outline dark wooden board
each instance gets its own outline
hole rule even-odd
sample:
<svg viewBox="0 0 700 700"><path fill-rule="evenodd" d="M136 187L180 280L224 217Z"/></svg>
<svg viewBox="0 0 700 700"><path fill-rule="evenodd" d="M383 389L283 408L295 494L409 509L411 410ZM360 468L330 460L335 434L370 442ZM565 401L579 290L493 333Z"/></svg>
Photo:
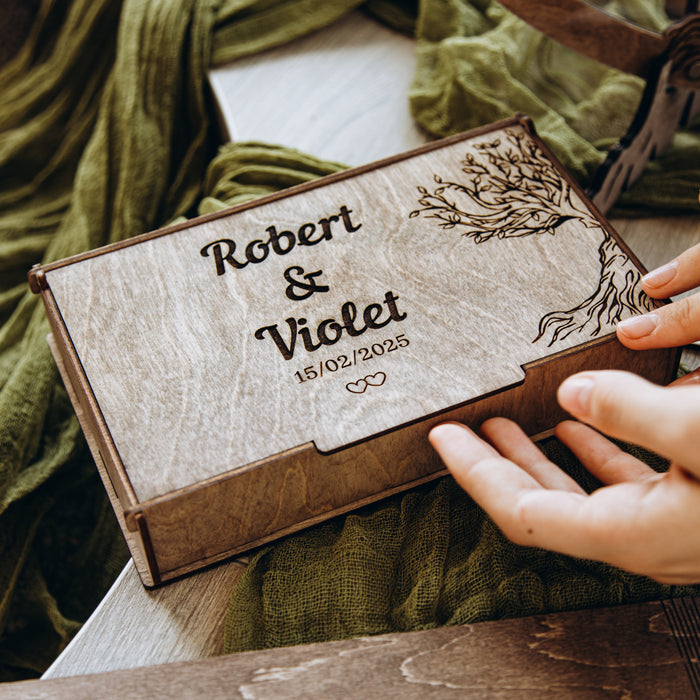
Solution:
<svg viewBox="0 0 700 700"><path fill-rule="evenodd" d="M466 698L556 700L648 700L652 698L687 700L700 697L700 598L689 598L644 604L562 613L317 644L237 654L204 660L68 678L0 685L2 700L51 698L73 700L111 695L126 700L132 698L295 698Z"/></svg>

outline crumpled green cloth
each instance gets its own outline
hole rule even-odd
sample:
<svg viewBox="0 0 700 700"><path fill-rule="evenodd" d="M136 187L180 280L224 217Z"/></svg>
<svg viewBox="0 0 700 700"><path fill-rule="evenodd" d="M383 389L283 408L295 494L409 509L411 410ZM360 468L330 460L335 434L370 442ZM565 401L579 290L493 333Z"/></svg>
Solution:
<svg viewBox="0 0 700 700"><path fill-rule="evenodd" d="M640 78L608 68L554 42L490 0L422 0L416 27L418 67L410 95L411 110L419 124L433 136L445 136L511 116L517 110L533 118L538 133L581 184L587 184L609 150L626 130L640 100L644 83ZM692 136L678 135L672 148L648 168L643 180L621 197L614 214L650 214L670 209L697 211L698 183L700 179L700 159L697 124ZM669 23L662 0L614 0L610 2L595 1L608 11L655 32L661 32Z"/></svg>
<svg viewBox="0 0 700 700"><path fill-rule="evenodd" d="M226 653L393 632L408 631L622 603L634 603L700 593L700 586L673 587L596 562L576 559L535 548L520 547L509 542L486 515L449 476L435 482L323 524L257 551L233 592L226 617L224 635ZM545 454L591 490L595 485L571 453L553 438L541 445ZM659 467L663 464L646 454L647 461Z"/></svg>
<svg viewBox="0 0 700 700"><path fill-rule="evenodd" d="M0 464L0 681L39 675L92 610L126 559L126 551L45 342L48 326L40 300L28 292L25 275L33 263L46 262L153 229L195 212L199 201L202 212L340 168L282 148L252 145L223 150L205 173L218 145L206 85L206 70L212 63L232 60L284 42L325 25L361 4L352 0L43 0L31 35L19 53L0 73ZM414 22L415 3L373 0L371 12L407 32L415 27L420 67L409 99L419 124L436 136L520 110L531 111L540 131L582 181L630 120L641 84L625 77L601 81L608 70L567 57L568 76L557 55L563 50L550 45L488 0L420 0ZM653 187L641 183L636 192L659 191L658 182L668 182L663 199L628 199L638 212L647 200L669 212L688 208L688 183L698 183L698 132L689 132L677 138L670 155L652 168ZM649 23L663 22L660 0L646 0ZM489 64L500 55L502 73L471 71L470 66ZM618 108L593 126L592 115L610 104L611 93ZM565 86L552 81L553 70L560 69ZM577 107L586 105L589 112L576 123ZM625 11L640 4L629 0L617 3ZM473 95L488 90L497 92L480 101ZM527 75L541 76L529 86ZM302 600L301 609L314 610Z"/></svg>
<svg viewBox="0 0 700 700"><path fill-rule="evenodd" d="M358 1L304 2L273 0L72 0L44 0L30 37L18 55L0 71L0 435L0 681L30 677L41 673L77 630L126 561L126 550L45 341L49 328L40 298L30 294L25 277L32 264L54 260L162 226L179 216L191 215L201 193L206 165L215 154L217 138L206 90L206 71L215 54L229 60L277 44L328 23L357 5Z"/></svg>

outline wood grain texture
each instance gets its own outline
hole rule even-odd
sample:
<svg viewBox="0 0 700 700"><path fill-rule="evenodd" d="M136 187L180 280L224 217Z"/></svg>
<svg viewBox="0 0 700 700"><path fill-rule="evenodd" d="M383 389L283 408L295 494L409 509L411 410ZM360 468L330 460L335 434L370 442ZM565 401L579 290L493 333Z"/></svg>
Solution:
<svg viewBox="0 0 700 700"><path fill-rule="evenodd" d="M653 697L682 700L700 697L698 682L700 631L700 611L697 598L677 601L545 615L509 620L238 654L201 661L64 679L35 681L0 686L0 698L90 698L110 687L120 698L205 696L209 698L364 698L387 697L416 698L497 698L646 700Z"/></svg>
<svg viewBox="0 0 700 700"><path fill-rule="evenodd" d="M504 416L513 419L530 435L543 433L568 416L556 403L556 390L565 377L582 370L606 368L631 370L658 383L667 383L672 377L675 365L670 351L633 352L622 347L615 338L611 337L578 351L535 363L527 367L524 382L411 425L330 455L320 455L312 445L290 451L280 456L168 496L147 502L126 513L127 524L134 512L142 513L147 522L161 580L165 581L231 555L418 484L444 474L444 467L428 442L428 431L441 421L456 420L477 429L489 417Z"/></svg>
<svg viewBox="0 0 700 700"><path fill-rule="evenodd" d="M43 679L94 672L103 669L127 669L179 661L207 658L223 653L223 629L226 607L232 591L245 567L245 561L235 560L218 567L200 572L196 579L184 579L164 588L150 591L145 589L132 562L127 565L97 609L56 661L44 674Z"/></svg>
<svg viewBox="0 0 700 700"><path fill-rule="evenodd" d="M209 79L220 111L223 140L277 143L348 165L359 165L404 151L424 143L427 139L411 117L407 97L415 69L415 42L358 11L319 32L281 47L210 70Z"/></svg>
<svg viewBox="0 0 700 700"><path fill-rule="evenodd" d="M522 365L610 333L619 318L643 310L636 268L565 180L551 169L542 192L528 197L546 157L525 161L534 145L521 127L514 126L457 142L182 229L46 271L46 279L138 502L146 501L311 442L322 452L331 452L522 381ZM502 157L506 171L509 156L522 159L517 173L532 170L532 180L499 194L500 172L487 173L489 158ZM604 276L607 287L595 291Z"/></svg>

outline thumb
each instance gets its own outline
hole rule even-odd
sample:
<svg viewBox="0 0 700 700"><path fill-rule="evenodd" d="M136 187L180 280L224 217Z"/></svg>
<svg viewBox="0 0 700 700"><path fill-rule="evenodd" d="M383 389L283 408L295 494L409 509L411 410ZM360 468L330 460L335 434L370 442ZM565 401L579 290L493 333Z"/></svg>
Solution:
<svg viewBox="0 0 700 700"><path fill-rule="evenodd" d="M612 371L585 372L574 375L563 382L558 391L558 399L561 406L580 420L612 437L637 444L692 470L696 475L700 475L700 447L697 442L700 431L700 386L692 385L669 387L661 387L631 373Z"/></svg>

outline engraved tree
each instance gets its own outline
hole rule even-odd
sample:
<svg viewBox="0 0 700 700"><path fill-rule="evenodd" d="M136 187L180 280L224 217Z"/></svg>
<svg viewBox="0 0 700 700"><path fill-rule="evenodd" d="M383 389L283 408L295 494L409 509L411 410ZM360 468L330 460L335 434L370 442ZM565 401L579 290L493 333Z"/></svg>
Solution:
<svg viewBox="0 0 700 700"><path fill-rule="evenodd" d="M478 154L468 153L461 162L462 171L467 177L462 183L446 180L434 174L435 187L430 191L422 185L418 187L420 207L409 214L411 218L419 216L437 220L442 229L460 229L463 236L479 244L494 238L507 238L546 234L554 235L563 224L574 219L587 228L599 230L603 238L599 251L601 272L598 286L590 296L572 309L547 313L540 321L538 334L533 343L550 336L548 346L576 331L590 330L592 336L598 335L605 324L618 322L626 311L635 313L642 309L651 310L652 303L640 287L641 275L596 219L573 195L570 184L562 178L551 162L524 132L508 129L505 140L498 139L474 145Z"/></svg>

